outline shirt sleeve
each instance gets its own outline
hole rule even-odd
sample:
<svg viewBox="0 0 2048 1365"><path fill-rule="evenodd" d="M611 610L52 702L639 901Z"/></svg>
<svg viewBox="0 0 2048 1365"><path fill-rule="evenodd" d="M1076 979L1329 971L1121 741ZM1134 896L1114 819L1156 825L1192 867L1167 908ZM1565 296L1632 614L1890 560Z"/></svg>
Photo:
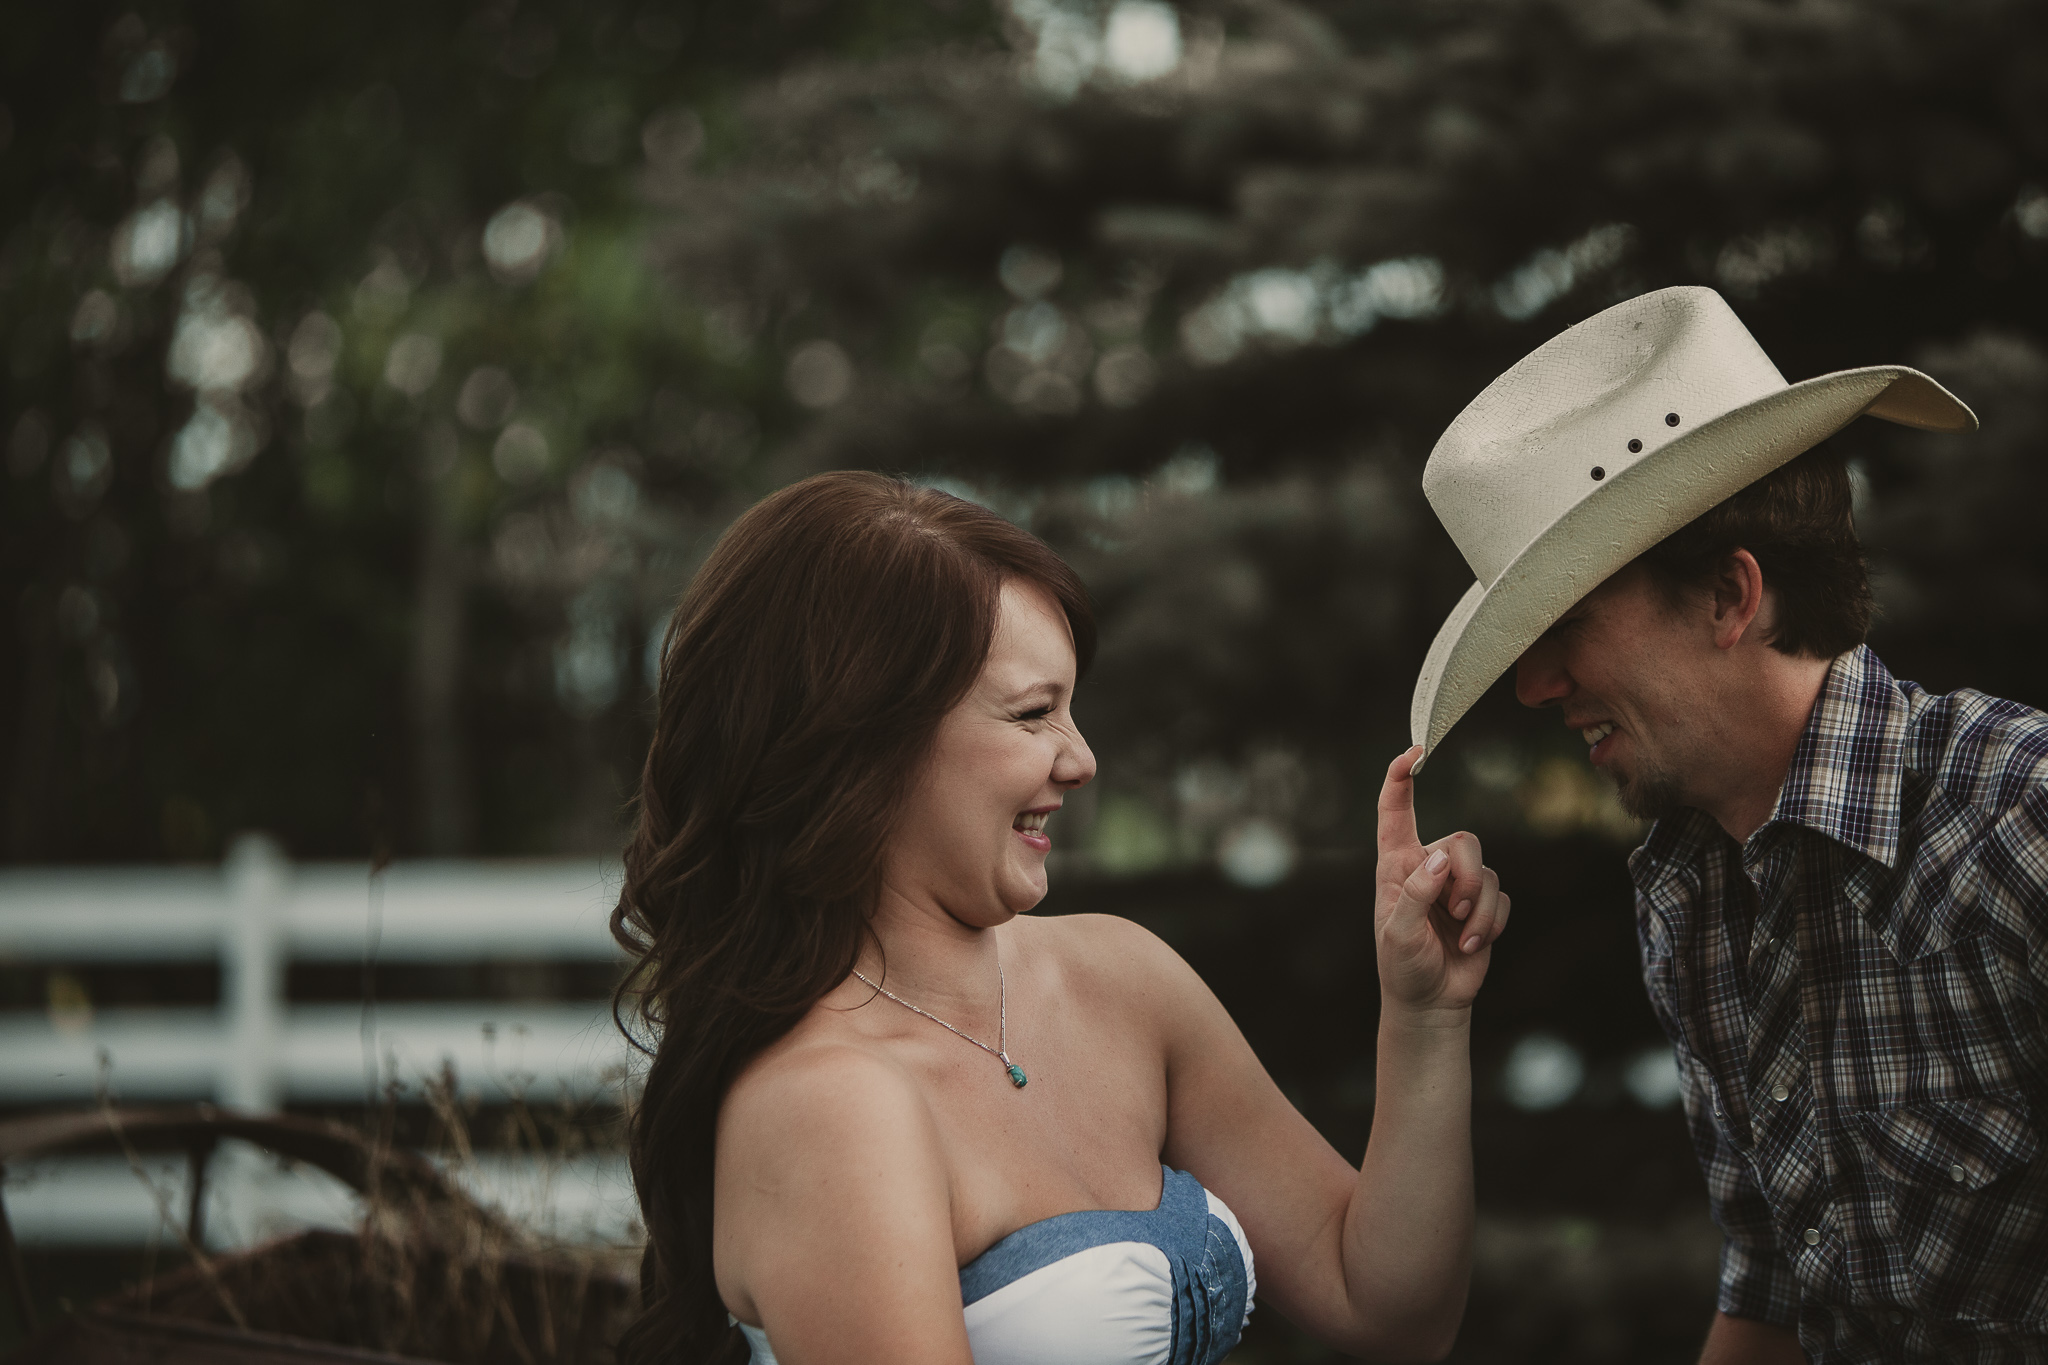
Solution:
<svg viewBox="0 0 2048 1365"><path fill-rule="evenodd" d="M1681 1057L1684 1105L1695 1151L1707 1184L1713 1218L1724 1234L1717 1303L1720 1312L1788 1328L1796 1328L1799 1302L1798 1284L1777 1244L1768 1206L1744 1158L1725 1140L1715 1113L1711 1090L1698 1064Z"/></svg>
<svg viewBox="0 0 2048 1365"><path fill-rule="evenodd" d="M2027 971L2023 985L2038 1013L2044 993L2048 993L2048 785L2037 784L2001 823L1997 842L1999 855L1991 868L1999 883L2000 907L2010 905L2018 952L2024 955Z"/></svg>
<svg viewBox="0 0 2048 1365"><path fill-rule="evenodd" d="M2048 1013L2048 779L2048 772L2038 771L2032 775L2034 783L2017 805L2005 814L1984 840L1977 867L1978 884L1965 889L1978 907L1989 914L2000 956L2022 968L2009 978L2026 1016L2037 1019ZM2048 1085L2048 1048L2037 1035L2023 1031L2017 1039L2035 1085Z"/></svg>

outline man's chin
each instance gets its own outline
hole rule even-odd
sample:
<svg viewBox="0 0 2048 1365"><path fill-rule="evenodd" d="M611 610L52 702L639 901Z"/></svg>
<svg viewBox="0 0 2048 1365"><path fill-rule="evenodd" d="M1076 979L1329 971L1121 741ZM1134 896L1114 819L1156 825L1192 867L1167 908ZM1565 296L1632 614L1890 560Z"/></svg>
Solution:
<svg viewBox="0 0 2048 1365"><path fill-rule="evenodd" d="M1632 818L1641 821L1661 820L1687 804L1675 778L1663 773L1625 773L1613 771L1617 798L1624 812Z"/></svg>

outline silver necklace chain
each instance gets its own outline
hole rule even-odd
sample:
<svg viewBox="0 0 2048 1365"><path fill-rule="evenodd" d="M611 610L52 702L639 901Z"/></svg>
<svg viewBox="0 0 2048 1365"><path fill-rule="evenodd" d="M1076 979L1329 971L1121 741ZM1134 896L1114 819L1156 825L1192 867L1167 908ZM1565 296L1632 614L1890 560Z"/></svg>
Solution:
<svg viewBox="0 0 2048 1365"><path fill-rule="evenodd" d="M918 1015L927 1019L1002 1061L1013 1086L1020 1089L1026 1085L1028 1079L1023 1069L1008 1056L1006 1049L1006 985L998 951L997 960L999 984L999 1045L992 1047L946 1021L911 1003L854 968L853 975L879 993Z"/></svg>

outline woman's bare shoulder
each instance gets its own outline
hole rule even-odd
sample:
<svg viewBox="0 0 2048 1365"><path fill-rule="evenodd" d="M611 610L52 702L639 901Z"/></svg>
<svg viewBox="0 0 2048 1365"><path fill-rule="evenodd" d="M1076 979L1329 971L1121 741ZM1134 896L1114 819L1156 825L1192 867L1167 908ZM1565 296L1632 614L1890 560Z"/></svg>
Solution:
<svg viewBox="0 0 2048 1365"><path fill-rule="evenodd" d="M720 1112L719 1141L722 1158L730 1147L742 1150L748 1167L810 1161L819 1156L854 1155L872 1133L887 1132L909 1140L930 1129L930 1115L921 1091L911 1074L884 1049L830 1030L800 1027L749 1062L728 1091Z"/></svg>
<svg viewBox="0 0 2048 1365"><path fill-rule="evenodd" d="M1136 921L1113 914L1091 913L1065 915L1020 917L1014 924L1029 935L1031 940L1070 964L1118 969L1186 970L1181 958L1163 939Z"/></svg>
<svg viewBox="0 0 2048 1365"><path fill-rule="evenodd" d="M1016 923L1028 926L1030 940L1057 963L1064 977L1076 989L1113 994L1130 1001L1143 997L1160 1008L1174 1008L1186 1002L1189 992L1208 993L1199 978L1172 947L1150 930L1132 920L1108 913L1022 918Z"/></svg>
<svg viewBox="0 0 2048 1365"><path fill-rule="evenodd" d="M729 1309L747 1322L763 1323L764 1300L777 1300L792 1323L810 1310L790 1308L792 1296L829 1301L829 1290L912 1265L931 1267L941 1287L956 1294L949 1169L933 1117L914 1078L883 1051L831 1030L800 1029L756 1057L730 1088L718 1119L713 1232L718 1289Z"/></svg>

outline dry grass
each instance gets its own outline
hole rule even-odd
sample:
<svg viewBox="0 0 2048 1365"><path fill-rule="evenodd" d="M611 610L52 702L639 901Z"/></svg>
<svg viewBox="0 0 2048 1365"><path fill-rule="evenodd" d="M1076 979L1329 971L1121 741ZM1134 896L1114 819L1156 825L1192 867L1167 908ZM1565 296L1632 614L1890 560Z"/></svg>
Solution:
<svg viewBox="0 0 2048 1365"><path fill-rule="evenodd" d="M453 1365L610 1365L612 1344L635 1310L634 1250L589 1246L546 1237L461 1194L459 1186L477 1169L476 1104L462 1101L454 1073L445 1071L425 1086L442 1166L452 1180L440 1191L389 1174L398 1098L394 1090L366 1121L362 1140L370 1152L362 1218L353 1232L304 1231L234 1255L210 1255L186 1237L168 1194L156 1186L132 1150L129 1161L184 1244L189 1264L168 1275L149 1277L110 1306L151 1315L233 1326ZM529 1156L544 1180L591 1144L589 1129L575 1114L537 1111L516 1097L491 1145Z"/></svg>

